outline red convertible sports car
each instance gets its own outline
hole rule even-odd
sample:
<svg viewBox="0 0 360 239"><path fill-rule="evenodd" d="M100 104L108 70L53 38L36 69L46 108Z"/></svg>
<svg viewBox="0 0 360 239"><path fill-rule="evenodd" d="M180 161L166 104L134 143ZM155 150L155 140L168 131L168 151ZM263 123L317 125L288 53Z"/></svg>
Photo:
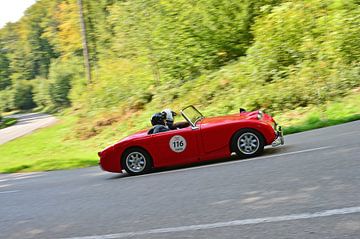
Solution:
<svg viewBox="0 0 360 239"><path fill-rule="evenodd" d="M262 154L265 145L278 146L284 144L281 127L277 125L273 118L259 110L250 112L240 109L240 113L225 116L215 117L204 117L194 106L190 105L182 110L181 114L188 123L188 127L168 131L155 134L151 134L151 131L144 130L127 137L98 153L100 159L99 163L102 169L106 171L120 173L124 170L132 175L141 174L155 168L174 166L219 159L228 158L234 153L243 158L253 157Z"/></svg>

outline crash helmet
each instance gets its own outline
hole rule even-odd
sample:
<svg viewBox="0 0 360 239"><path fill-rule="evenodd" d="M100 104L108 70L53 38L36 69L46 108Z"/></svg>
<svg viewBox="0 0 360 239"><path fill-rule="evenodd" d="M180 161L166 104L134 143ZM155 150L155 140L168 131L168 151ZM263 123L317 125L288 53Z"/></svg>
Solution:
<svg viewBox="0 0 360 239"><path fill-rule="evenodd" d="M162 113L164 116L166 121L174 121L174 116L178 115L173 111L170 109L164 109L162 112Z"/></svg>
<svg viewBox="0 0 360 239"><path fill-rule="evenodd" d="M161 113L155 113L151 118L151 123L153 126L158 125L165 125L164 119L165 119L163 114Z"/></svg>

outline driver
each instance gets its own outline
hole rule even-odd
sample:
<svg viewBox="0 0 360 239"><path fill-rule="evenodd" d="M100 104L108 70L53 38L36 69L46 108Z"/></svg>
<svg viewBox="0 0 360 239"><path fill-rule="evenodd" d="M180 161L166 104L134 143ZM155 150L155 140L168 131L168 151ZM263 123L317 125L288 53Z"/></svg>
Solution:
<svg viewBox="0 0 360 239"><path fill-rule="evenodd" d="M170 130L169 128L165 126L165 118L163 113L155 113L151 118L151 123L153 126L153 128L149 130L148 134L154 134L162 132L165 132Z"/></svg>

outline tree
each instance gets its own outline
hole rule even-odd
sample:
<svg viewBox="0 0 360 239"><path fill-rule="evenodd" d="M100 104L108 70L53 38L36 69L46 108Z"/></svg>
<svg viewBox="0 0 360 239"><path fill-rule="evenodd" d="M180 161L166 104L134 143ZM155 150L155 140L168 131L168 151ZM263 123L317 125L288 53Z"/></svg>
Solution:
<svg viewBox="0 0 360 239"><path fill-rule="evenodd" d="M36 105L34 101L33 100L33 89L32 85L25 81L20 81L18 82L17 82L14 88L14 93L13 104L16 109L20 109L24 110L34 108Z"/></svg>
<svg viewBox="0 0 360 239"><path fill-rule="evenodd" d="M10 72L10 67L9 69L10 63L10 62L6 54L6 52L1 43L0 44L0 91L5 89L11 85Z"/></svg>
<svg viewBox="0 0 360 239"><path fill-rule="evenodd" d="M86 27L83 12L83 7L82 0L77 0L78 5L79 9L80 23L81 28L81 32L83 48L83 52L84 62L86 71L86 75L89 85L91 82L91 67L90 63L88 46L87 41Z"/></svg>
<svg viewBox="0 0 360 239"><path fill-rule="evenodd" d="M49 79L50 77L50 82L48 87L50 99L53 105L58 108L70 106L71 103L69 98L69 94L71 87L71 83L72 79L74 79L76 72L73 71L73 67L65 61L54 61L51 65Z"/></svg>

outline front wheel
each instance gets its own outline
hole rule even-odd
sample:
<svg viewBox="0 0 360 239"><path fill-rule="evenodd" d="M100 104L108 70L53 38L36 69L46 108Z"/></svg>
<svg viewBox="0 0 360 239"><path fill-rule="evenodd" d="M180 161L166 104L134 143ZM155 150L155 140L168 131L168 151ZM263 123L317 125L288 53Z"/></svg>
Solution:
<svg viewBox="0 0 360 239"><path fill-rule="evenodd" d="M125 170L128 173L132 175L138 175L147 172L151 169L152 166L151 161L152 163L151 158L149 154L144 150L140 148L134 148L126 150L126 151L123 155L121 160L122 166Z"/></svg>
<svg viewBox="0 0 360 239"><path fill-rule="evenodd" d="M241 130L240 130L233 136L231 144L232 151L235 151L237 155L243 158L247 158L252 157L259 155L263 152L265 142L264 141L264 137L258 131L251 129L243 129Z"/></svg>

